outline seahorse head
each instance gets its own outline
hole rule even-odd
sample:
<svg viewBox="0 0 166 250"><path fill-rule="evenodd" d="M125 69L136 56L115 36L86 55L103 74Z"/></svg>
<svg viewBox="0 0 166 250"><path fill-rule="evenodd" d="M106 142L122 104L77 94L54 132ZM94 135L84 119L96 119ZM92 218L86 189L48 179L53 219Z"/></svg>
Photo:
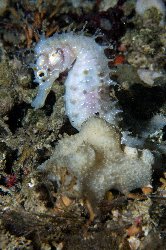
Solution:
<svg viewBox="0 0 166 250"><path fill-rule="evenodd" d="M60 73L70 68L72 64L75 59L75 55L71 46L67 43L66 39L62 36L60 40L61 35L57 35L49 38L42 38L36 46L34 52L35 50L35 64L31 65L34 71L35 77L35 82L39 83L38 93L36 97L33 101L31 105L36 108L39 108L43 106L46 98L55 80L59 77Z"/></svg>
<svg viewBox="0 0 166 250"><path fill-rule="evenodd" d="M36 63L33 68L34 69L35 77L35 81L39 83L40 84L44 83L48 80L53 77L55 80L59 75L63 67L64 57L62 49L58 48L55 48L48 52L47 50L42 52L41 54L37 55L36 62Z"/></svg>

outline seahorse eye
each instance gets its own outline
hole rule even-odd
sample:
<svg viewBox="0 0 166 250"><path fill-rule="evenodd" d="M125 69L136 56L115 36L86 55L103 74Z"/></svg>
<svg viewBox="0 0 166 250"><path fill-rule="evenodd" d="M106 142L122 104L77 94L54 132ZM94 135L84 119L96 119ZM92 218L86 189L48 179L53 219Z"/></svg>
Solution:
<svg viewBox="0 0 166 250"><path fill-rule="evenodd" d="M56 50L51 53L50 53L49 57L49 61L51 65L54 65L62 61L63 57L63 53L61 49L57 48Z"/></svg>
<svg viewBox="0 0 166 250"><path fill-rule="evenodd" d="M45 80L46 79L48 75L46 70L39 70L37 73L37 77L42 80Z"/></svg>

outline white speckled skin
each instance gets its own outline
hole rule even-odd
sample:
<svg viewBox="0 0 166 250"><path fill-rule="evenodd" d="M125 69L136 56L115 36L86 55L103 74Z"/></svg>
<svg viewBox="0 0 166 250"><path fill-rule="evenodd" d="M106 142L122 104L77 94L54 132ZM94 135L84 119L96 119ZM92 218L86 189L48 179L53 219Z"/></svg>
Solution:
<svg viewBox="0 0 166 250"><path fill-rule="evenodd" d="M35 65L33 65L35 72L36 80L39 84L39 88L38 95L32 103L32 107L38 108L42 107L54 81L59 77L59 74L69 68L69 72L65 83L65 95L64 97L65 101L66 113L71 123L76 129L80 130L82 123L90 117L96 114L111 123L116 123L115 115L120 111L115 108L115 102L111 101L108 88L110 84L113 84L109 77L108 61L104 53L104 48L95 42L94 38L76 34L69 32L70 33L56 34L52 37L47 39L43 39L35 46L35 53L37 60Z"/></svg>

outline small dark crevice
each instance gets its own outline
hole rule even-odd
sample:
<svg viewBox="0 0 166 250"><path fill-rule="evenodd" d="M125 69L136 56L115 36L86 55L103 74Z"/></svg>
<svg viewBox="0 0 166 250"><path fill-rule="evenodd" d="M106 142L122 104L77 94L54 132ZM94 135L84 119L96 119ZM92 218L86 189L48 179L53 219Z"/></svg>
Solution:
<svg viewBox="0 0 166 250"><path fill-rule="evenodd" d="M8 114L8 121L5 122L8 124L10 131L14 134L17 130L18 128L22 127L22 121L24 117L25 116L27 111L30 106L31 105L24 102L23 102L19 104L17 104L12 108Z"/></svg>
<svg viewBox="0 0 166 250"><path fill-rule="evenodd" d="M35 76L32 68L29 68L28 71L31 75L31 81L29 85L29 89L34 89L38 88L38 85L35 81Z"/></svg>
<svg viewBox="0 0 166 250"><path fill-rule="evenodd" d="M6 177L2 175L0 175L0 184L1 186L5 186L6 182ZM3 194L3 192L4 191L0 190L0 194Z"/></svg>
<svg viewBox="0 0 166 250"><path fill-rule="evenodd" d="M123 110L125 114L127 119L126 120L130 121L127 117L132 117L133 119L145 121L153 117L154 114L157 113L162 106L166 100L166 90L160 87L152 87L154 88L145 87L139 84L136 84L131 87L129 91L118 91L117 90L116 95L119 100L119 103Z"/></svg>
<svg viewBox="0 0 166 250"><path fill-rule="evenodd" d="M6 156L6 160L5 169L4 168L5 173L10 174L14 173L13 172L13 164L14 162L17 158L18 151L17 149L15 150L10 150L10 152L8 152Z"/></svg>
<svg viewBox="0 0 166 250"><path fill-rule="evenodd" d="M163 135L162 140L165 141L166 141L166 124L163 128Z"/></svg>
<svg viewBox="0 0 166 250"><path fill-rule="evenodd" d="M68 118L66 118L66 120L64 124L59 131L59 134L62 134L67 133L69 135L73 135L79 132L78 131L78 130L73 127L70 122Z"/></svg>
<svg viewBox="0 0 166 250"><path fill-rule="evenodd" d="M39 149L37 151L37 159L36 160L39 165L40 165L51 157L50 156L49 150L44 147L45 148Z"/></svg>
<svg viewBox="0 0 166 250"><path fill-rule="evenodd" d="M50 116L52 114L54 105L56 101L56 97L54 92L52 91L51 90L47 97L45 103L44 107L42 108L44 111L46 115L46 116Z"/></svg>
<svg viewBox="0 0 166 250"><path fill-rule="evenodd" d="M46 207L53 208L54 206L54 204L56 200L51 194L52 187L49 184L45 183L41 183L37 185L36 190L40 195L39 198L40 200L44 201L44 202L46 206Z"/></svg>

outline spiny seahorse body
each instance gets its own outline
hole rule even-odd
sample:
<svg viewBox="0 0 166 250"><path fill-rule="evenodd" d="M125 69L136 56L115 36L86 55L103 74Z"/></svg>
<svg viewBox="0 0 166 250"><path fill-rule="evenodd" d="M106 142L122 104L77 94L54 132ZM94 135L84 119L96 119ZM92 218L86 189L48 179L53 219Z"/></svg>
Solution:
<svg viewBox="0 0 166 250"><path fill-rule="evenodd" d="M92 116L97 115L103 118L114 125L116 122L116 114L120 112L116 107L116 102L112 101L109 94L109 86L114 83L109 76L108 60L104 53L104 48L96 43L94 37L88 37L82 34L79 35L72 32L61 34L56 34L49 38L43 39L36 45L35 50L36 64L33 65L36 77L35 81L39 83L39 90L35 99L32 103L33 107L38 108L42 107L54 81L60 76L58 75L67 69L69 70L65 83L65 96L64 94L66 116L68 116L71 123L76 129L80 130L82 123Z"/></svg>

